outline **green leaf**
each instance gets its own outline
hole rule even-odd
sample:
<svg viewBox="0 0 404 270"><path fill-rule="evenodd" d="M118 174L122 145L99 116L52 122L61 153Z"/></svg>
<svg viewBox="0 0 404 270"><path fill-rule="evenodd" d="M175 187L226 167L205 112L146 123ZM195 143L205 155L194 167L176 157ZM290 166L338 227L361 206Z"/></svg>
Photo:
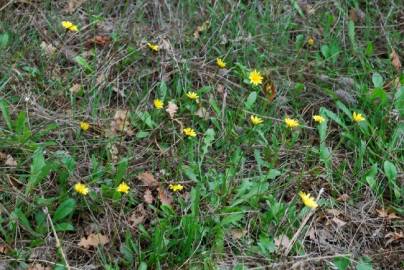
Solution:
<svg viewBox="0 0 404 270"><path fill-rule="evenodd" d="M382 88L383 86L383 80L382 76L378 73L374 73L372 76L372 81L375 88Z"/></svg>
<svg viewBox="0 0 404 270"><path fill-rule="evenodd" d="M163 101L166 98L168 90L166 83L163 80L160 84L159 88L158 89L158 98L162 99Z"/></svg>
<svg viewBox="0 0 404 270"><path fill-rule="evenodd" d="M152 129L156 127L157 125L152 119L151 115L147 112L136 112L136 114L140 120L150 128Z"/></svg>
<svg viewBox="0 0 404 270"><path fill-rule="evenodd" d="M119 184L125 175L127 171L128 167L128 159L126 158L124 158L118 163L116 173L114 178L114 182L117 184Z"/></svg>
<svg viewBox="0 0 404 270"><path fill-rule="evenodd" d="M389 161L385 161L384 164L384 172L388 180L388 182L390 189L392 189L394 193L394 195L397 199L401 197L400 190L399 186L398 186L396 181L397 177L397 171L396 167L393 163Z"/></svg>
<svg viewBox="0 0 404 270"><path fill-rule="evenodd" d="M301 48L302 47L303 47L305 40L304 35L302 34L300 34L296 36L295 47L297 49Z"/></svg>
<svg viewBox="0 0 404 270"><path fill-rule="evenodd" d="M74 210L76 206L76 202L74 199L70 198L61 203L57 209L56 210L52 218L52 221L55 223L63 219L67 216L71 214Z"/></svg>
<svg viewBox="0 0 404 270"><path fill-rule="evenodd" d="M5 33L0 34L0 49L6 49L4 48L8 47L10 38L9 39L9 34L7 32L3 32Z"/></svg>
<svg viewBox="0 0 404 270"><path fill-rule="evenodd" d="M56 232L73 231L75 230L73 225L70 223L58 223L60 224L55 224L55 230Z"/></svg>
<svg viewBox="0 0 404 270"><path fill-rule="evenodd" d="M254 90L253 92L251 92L247 99L247 101L245 103L245 107L247 110L251 109L257 98L257 94Z"/></svg>
<svg viewBox="0 0 404 270"><path fill-rule="evenodd" d="M0 99L0 107L4 121L5 121L9 130L13 130L13 128L10 116L7 102L3 99Z"/></svg>
<svg viewBox="0 0 404 270"><path fill-rule="evenodd" d="M272 180L279 176L280 174L281 176L281 172L278 170L274 169L270 169L268 173L265 175L265 179L268 180Z"/></svg>
<svg viewBox="0 0 404 270"><path fill-rule="evenodd" d="M351 19L348 23L348 35L352 44L352 45L354 49L355 51L357 47L357 45L356 47L355 32L355 25L353 21Z"/></svg>
<svg viewBox="0 0 404 270"><path fill-rule="evenodd" d="M30 193L34 187L35 188L38 185L51 170L54 167L52 163L46 164L45 161L42 148L38 148L34 153L33 157L33 161L31 165L30 177L26 186L25 193L26 194Z"/></svg>
<svg viewBox="0 0 404 270"><path fill-rule="evenodd" d="M78 64L87 72L92 73L94 71L90 64L88 63L86 59L81 56L76 56L75 58L74 56L74 61Z"/></svg>
<svg viewBox="0 0 404 270"><path fill-rule="evenodd" d="M350 263L350 259L347 257L337 257L335 259L334 257L334 262L335 266L339 269L337 270L346 270L348 267Z"/></svg>
<svg viewBox="0 0 404 270"><path fill-rule="evenodd" d="M199 216L199 212L200 196L200 192L199 188L195 187L191 189L191 212L193 217L196 218Z"/></svg>
<svg viewBox="0 0 404 270"><path fill-rule="evenodd" d="M139 265L138 270L147 270L148 266L147 266L146 262L144 262L142 261Z"/></svg>
<svg viewBox="0 0 404 270"><path fill-rule="evenodd" d="M324 58L327 59L331 56L330 49L328 45L322 45L320 48L320 50Z"/></svg>
<svg viewBox="0 0 404 270"><path fill-rule="evenodd" d="M11 214L11 216L17 220L25 229L31 232L33 232L33 230L28 219L24 213L20 208L16 208Z"/></svg>
<svg viewBox="0 0 404 270"><path fill-rule="evenodd" d="M373 270L373 269L370 258L368 257L362 257L358 263L356 267L357 270Z"/></svg>
<svg viewBox="0 0 404 270"><path fill-rule="evenodd" d="M333 112L323 107L321 107L320 110L320 114L324 115L328 118L331 119L337 123L337 124L346 129L347 128L343 121L342 121L340 117Z"/></svg>
<svg viewBox="0 0 404 270"><path fill-rule="evenodd" d="M237 224L237 222L241 220L244 216L244 213L227 213L223 219L222 218L221 224L224 228L226 225L233 224Z"/></svg>

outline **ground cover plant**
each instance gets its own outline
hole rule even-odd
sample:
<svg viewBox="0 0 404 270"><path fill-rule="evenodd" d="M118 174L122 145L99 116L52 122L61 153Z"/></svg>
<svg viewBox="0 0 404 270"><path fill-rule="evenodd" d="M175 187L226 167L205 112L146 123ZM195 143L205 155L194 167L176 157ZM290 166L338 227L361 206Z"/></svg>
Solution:
<svg viewBox="0 0 404 270"><path fill-rule="evenodd" d="M339 269L400 269L404 267L404 197L403 150L404 78L401 67L404 19L403 6L400 0L291 1L95 1L91 0L45 1L1 1L0 8L0 231L0 269Z"/></svg>

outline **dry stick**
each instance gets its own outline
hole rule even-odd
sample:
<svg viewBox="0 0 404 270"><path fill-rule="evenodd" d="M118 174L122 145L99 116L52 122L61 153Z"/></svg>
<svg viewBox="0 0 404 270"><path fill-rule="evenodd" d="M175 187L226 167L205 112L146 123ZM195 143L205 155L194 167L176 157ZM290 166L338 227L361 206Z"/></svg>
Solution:
<svg viewBox="0 0 404 270"><path fill-rule="evenodd" d="M67 258L63 250L62 246L55 229L47 207L44 207L43 210L44 213L46 214L55 238L56 242L56 247L59 249L65 264L67 270L71 270L71 268L67 260Z"/></svg>
<svg viewBox="0 0 404 270"><path fill-rule="evenodd" d="M284 254L287 257L292 248L295 242L299 236L305 225L311 217L315 212L317 208L312 208L311 210L306 216L302 222L299 228L291 240L289 245ZM317 197L316 201L318 201L324 191L324 187L323 189L322 187Z"/></svg>

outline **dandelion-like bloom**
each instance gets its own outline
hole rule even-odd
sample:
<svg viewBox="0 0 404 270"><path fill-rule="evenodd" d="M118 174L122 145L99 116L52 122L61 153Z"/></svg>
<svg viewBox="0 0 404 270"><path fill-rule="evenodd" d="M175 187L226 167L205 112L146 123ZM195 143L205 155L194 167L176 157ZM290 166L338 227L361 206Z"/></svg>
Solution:
<svg viewBox="0 0 404 270"><path fill-rule="evenodd" d="M258 125L262 123L263 123L263 119L257 116L251 115L250 120L253 125Z"/></svg>
<svg viewBox="0 0 404 270"><path fill-rule="evenodd" d="M224 68L226 67L226 63L222 60L224 59L218 58L216 58L216 63L219 68Z"/></svg>
<svg viewBox="0 0 404 270"><path fill-rule="evenodd" d="M169 186L169 190L170 188L173 192L182 191L184 188L184 186L180 184L170 184Z"/></svg>
<svg viewBox="0 0 404 270"><path fill-rule="evenodd" d="M64 28L73 32L78 32L78 28L77 25L76 25L69 21L62 21L62 23L61 23Z"/></svg>
<svg viewBox="0 0 404 270"><path fill-rule="evenodd" d="M321 124L322 123L326 120L325 119L323 116L319 115L313 115L313 117L312 117L314 121Z"/></svg>
<svg viewBox="0 0 404 270"><path fill-rule="evenodd" d="M184 128L183 131L184 134L189 137L196 137L197 134L196 133L194 129L190 128Z"/></svg>
<svg viewBox="0 0 404 270"><path fill-rule="evenodd" d="M193 100L197 100L199 97L197 93L196 92L192 92L190 91L186 93L186 95L189 99Z"/></svg>
<svg viewBox="0 0 404 270"><path fill-rule="evenodd" d="M90 126L91 125L87 122L83 121L81 122L80 123L80 128L84 131L85 131L89 130Z"/></svg>
<svg viewBox="0 0 404 270"><path fill-rule="evenodd" d="M315 43L315 39L313 37L309 37L307 41L307 43L309 46L313 46Z"/></svg>
<svg viewBox="0 0 404 270"><path fill-rule="evenodd" d="M310 208L314 209L318 207L318 205L315 199L308 193L307 194L303 192L299 192L299 195L301 199L305 206L306 206Z"/></svg>
<svg viewBox="0 0 404 270"><path fill-rule="evenodd" d="M288 128L295 128L299 126L299 122L297 120L290 118L286 117L284 120L285 123Z"/></svg>
<svg viewBox="0 0 404 270"><path fill-rule="evenodd" d="M263 78L263 77L259 71L255 70L253 70L253 71L249 73L249 77L250 83L256 86L262 84Z"/></svg>
<svg viewBox="0 0 404 270"><path fill-rule="evenodd" d="M151 51L156 52L158 52L160 48L159 45L150 43L148 41L147 45Z"/></svg>
<svg viewBox="0 0 404 270"><path fill-rule="evenodd" d="M127 194L129 192L130 188L125 182L123 182L119 184L116 190L121 193L123 193Z"/></svg>
<svg viewBox="0 0 404 270"><path fill-rule="evenodd" d="M159 109L163 109L164 105L164 102L163 101L159 99L155 99L153 102L155 108L161 110Z"/></svg>
<svg viewBox="0 0 404 270"><path fill-rule="evenodd" d="M365 120L365 117L360 113L353 112L353 113L352 117L355 122L360 122Z"/></svg>
<svg viewBox="0 0 404 270"><path fill-rule="evenodd" d="M87 195L89 191L89 189L86 185L79 182L74 185L74 190L78 193L82 195Z"/></svg>

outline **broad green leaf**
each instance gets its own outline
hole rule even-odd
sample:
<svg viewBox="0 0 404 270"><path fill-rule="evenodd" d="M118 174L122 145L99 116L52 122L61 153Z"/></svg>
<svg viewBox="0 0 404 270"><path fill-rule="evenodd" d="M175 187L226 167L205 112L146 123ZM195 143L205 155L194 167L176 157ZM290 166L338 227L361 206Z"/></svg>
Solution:
<svg viewBox="0 0 404 270"><path fill-rule="evenodd" d="M25 229L31 232L33 232L33 230L28 219L24 213L20 208L16 208L11 214L11 216L15 218Z"/></svg>
<svg viewBox="0 0 404 270"><path fill-rule="evenodd" d="M7 102L3 99L0 99L0 107L4 121L5 121L9 130L13 130L13 128L11 120L9 111Z"/></svg>
<svg viewBox="0 0 404 270"><path fill-rule="evenodd" d="M61 203L57 209L56 210L52 218L52 221L55 223L63 219L69 215L73 212L76 206L76 202L74 199L70 198Z"/></svg>
<svg viewBox="0 0 404 270"><path fill-rule="evenodd" d="M224 227L230 224L235 224L239 221L244 217L244 213L226 213L224 218L222 219L221 224Z"/></svg>
<svg viewBox="0 0 404 270"><path fill-rule="evenodd" d="M148 268L147 263L142 261L139 266L138 269L139 270L147 270Z"/></svg>
<svg viewBox="0 0 404 270"><path fill-rule="evenodd" d="M320 109L320 114L324 115L328 118L336 122L337 124L346 129L347 128L345 124L340 118L338 115L331 111L323 107L321 108Z"/></svg>
<svg viewBox="0 0 404 270"><path fill-rule="evenodd" d="M128 159L126 158L124 158L118 163L116 173L114 179L114 181L117 185L122 180L126 173L128 168Z"/></svg>
<svg viewBox="0 0 404 270"><path fill-rule="evenodd" d="M280 174L281 176L281 172L278 170L274 169L270 169L268 173L265 176L266 179L268 180L272 180L279 176Z"/></svg>
<svg viewBox="0 0 404 270"><path fill-rule="evenodd" d="M350 263L350 259L347 257L338 257L334 258L334 264L338 269L339 270L346 270L348 267Z"/></svg>
<svg viewBox="0 0 404 270"><path fill-rule="evenodd" d="M357 47L357 45L356 47L355 32L355 25L353 21L351 19L348 23L348 35L352 44L352 45L354 49L355 51Z"/></svg>
<svg viewBox="0 0 404 270"><path fill-rule="evenodd" d="M245 107L247 110L251 109L255 102L257 98L257 94L254 90L253 92L251 92L247 99L245 103Z"/></svg>
<svg viewBox="0 0 404 270"><path fill-rule="evenodd" d="M356 267L356 270L373 270L373 269L370 258L368 257L362 257L358 263Z"/></svg>
<svg viewBox="0 0 404 270"><path fill-rule="evenodd" d="M56 232L73 231L74 231L74 226L70 223L59 223L54 225Z"/></svg>
<svg viewBox="0 0 404 270"><path fill-rule="evenodd" d="M161 100L165 100L165 99L167 95L168 89L166 83L163 81L162 80L158 89L158 98L163 99Z"/></svg>
<svg viewBox="0 0 404 270"><path fill-rule="evenodd" d="M193 187L191 191L191 210L192 216L196 218L199 216L199 212L200 196L200 191L198 187Z"/></svg>
<svg viewBox="0 0 404 270"><path fill-rule="evenodd" d="M10 38L9 39L9 34L6 32L2 32L4 33L0 34L0 49L4 49L8 46Z"/></svg>
<svg viewBox="0 0 404 270"><path fill-rule="evenodd" d="M382 76L378 73L373 73L372 77L372 81L375 88L382 88L383 86L383 80Z"/></svg>
<svg viewBox="0 0 404 270"><path fill-rule="evenodd" d="M74 61L80 65L86 72L92 73L94 71L92 67L87 61L86 59L81 56L76 56L75 58L74 56Z"/></svg>
<svg viewBox="0 0 404 270"><path fill-rule="evenodd" d="M45 161L43 154L43 148L39 148L34 152L33 157L33 161L31 165L30 177L29 177L27 185L26 184L25 194L29 194L49 173L54 167L54 163L50 163L46 164Z"/></svg>

